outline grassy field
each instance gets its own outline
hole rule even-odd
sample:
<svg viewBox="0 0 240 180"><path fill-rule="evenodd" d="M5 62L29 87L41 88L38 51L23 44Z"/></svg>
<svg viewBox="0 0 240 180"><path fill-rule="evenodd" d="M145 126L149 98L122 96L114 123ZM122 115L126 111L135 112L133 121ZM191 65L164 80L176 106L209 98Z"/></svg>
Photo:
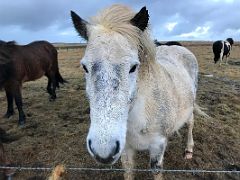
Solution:
<svg viewBox="0 0 240 180"><path fill-rule="evenodd" d="M69 49L61 48L59 51L59 64L61 75L70 82L62 86L57 92L58 99L54 102L49 102L46 91L47 79L43 78L34 82L25 83L22 89L24 105L24 109L27 116L27 122L25 128L19 128L17 124L18 117L17 113L8 120L0 118L0 127L17 140L4 145L7 155L15 165L39 167L52 167L60 163L64 164L68 167L106 167L95 163L88 153L86 147L85 141L89 126L90 121L89 116L89 106L85 96L85 89L83 71L79 66L79 62L84 52L84 48L77 48ZM229 65L218 66L213 63L213 57L211 47L211 43L201 42L183 42L183 44L195 54L199 62L200 69L198 94L197 101L200 106L206 108L205 112L213 118L208 120L195 116L195 125L193 133L195 142L194 155L192 160L188 161L183 159L186 137L186 127L180 130L180 135L175 135L171 137L165 154L164 165L164 169L197 169L220 170L240 170L240 57L240 43L235 45L229 61ZM114 172L73 171L68 171L68 179L123 179L123 174ZM200 174L172 173L167 173L163 175L167 179L240 179L240 175L228 174L214 174L208 173ZM13 179L45 179L49 172L35 171L17 171ZM148 152L142 152L137 154L137 168L149 168ZM7 104L4 91L0 91L0 117L5 113ZM152 179L151 173L138 173L135 178L141 180ZM121 167L120 161L114 167Z"/></svg>

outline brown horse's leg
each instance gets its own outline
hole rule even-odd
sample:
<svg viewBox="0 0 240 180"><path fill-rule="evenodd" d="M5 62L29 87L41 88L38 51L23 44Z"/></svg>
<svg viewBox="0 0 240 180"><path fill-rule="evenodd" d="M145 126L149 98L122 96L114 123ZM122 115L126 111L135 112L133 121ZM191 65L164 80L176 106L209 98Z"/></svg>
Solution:
<svg viewBox="0 0 240 180"><path fill-rule="evenodd" d="M56 86L56 79L54 74L52 73L46 73L46 76L48 79L47 91L50 96L49 101L54 101L56 98L56 92L55 94Z"/></svg>
<svg viewBox="0 0 240 180"><path fill-rule="evenodd" d="M52 82L53 87L52 90L52 99L55 100L56 98L56 84L57 86L56 78L54 78Z"/></svg>
<svg viewBox="0 0 240 180"><path fill-rule="evenodd" d="M14 114L13 103L13 96L11 90L8 89L10 88L5 87L5 89L7 100L8 105L6 115L5 113L4 118L8 118L12 116Z"/></svg>
<svg viewBox="0 0 240 180"><path fill-rule="evenodd" d="M51 77L52 89L52 93L50 99L50 101L52 101L56 99L56 91L57 81L54 73L53 75L52 73Z"/></svg>
<svg viewBox="0 0 240 180"><path fill-rule="evenodd" d="M51 80L49 76L47 76L48 80L47 91L50 96L52 95L52 90L51 85L51 83L52 85Z"/></svg>
<svg viewBox="0 0 240 180"><path fill-rule="evenodd" d="M18 109L19 113L19 125L21 126L25 124L26 118L25 114L22 108L23 105L22 100L21 89L20 91L21 85L18 85L18 87L16 87L14 96L16 105Z"/></svg>

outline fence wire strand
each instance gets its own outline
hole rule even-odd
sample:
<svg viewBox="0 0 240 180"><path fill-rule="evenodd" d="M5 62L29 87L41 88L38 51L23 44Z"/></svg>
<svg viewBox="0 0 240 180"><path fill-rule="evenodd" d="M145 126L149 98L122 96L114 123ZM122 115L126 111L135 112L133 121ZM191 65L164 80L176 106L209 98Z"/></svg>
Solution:
<svg viewBox="0 0 240 180"><path fill-rule="evenodd" d="M190 170L184 169L133 169L115 168L96 168L86 167L88 168L80 167L67 167L66 170L69 171L103 171L122 172L126 172L124 171L130 172L128 171L137 172L153 172L172 173L191 173L195 174L204 173L221 173L240 174L240 171L238 170L210 170L192 169L188 169ZM0 169L5 170L9 170L28 171L50 171L55 168L53 167L31 167L13 166L0 166Z"/></svg>

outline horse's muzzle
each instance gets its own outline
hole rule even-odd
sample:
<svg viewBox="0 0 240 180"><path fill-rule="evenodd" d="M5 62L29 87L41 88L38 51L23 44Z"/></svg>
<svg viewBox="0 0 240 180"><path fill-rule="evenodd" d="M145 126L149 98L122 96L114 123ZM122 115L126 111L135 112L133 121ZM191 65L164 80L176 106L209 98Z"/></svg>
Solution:
<svg viewBox="0 0 240 180"><path fill-rule="evenodd" d="M113 164L116 160L120 151L120 145L119 141L116 141L116 145L112 150L112 151L108 157L104 158L98 155L94 150L93 148L92 150L91 143L92 143L90 139L88 142L89 149L93 155L96 160L100 163L105 164Z"/></svg>

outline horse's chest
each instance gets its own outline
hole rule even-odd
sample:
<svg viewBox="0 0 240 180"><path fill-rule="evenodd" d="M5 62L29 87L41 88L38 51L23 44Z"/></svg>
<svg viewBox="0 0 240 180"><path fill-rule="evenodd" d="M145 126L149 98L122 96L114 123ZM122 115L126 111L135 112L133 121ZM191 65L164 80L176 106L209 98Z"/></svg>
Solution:
<svg viewBox="0 0 240 180"><path fill-rule="evenodd" d="M135 149L138 150L144 150L148 149L149 145L151 144L152 134L151 132L150 134L150 128L152 133L152 126L147 119L143 109L141 107L141 103L139 103L139 107L135 107L131 112L129 115L128 125L127 142L130 145Z"/></svg>
<svg viewBox="0 0 240 180"><path fill-rule="evenodd" d="M127 137L127 142L133 149L138 150L147 150L149 147L151 143L150 139L151 139L150 135L147 130L148 129L135 129L133 130L132 128L132 130L128 132Z"/></svg>
<svg viewBox="0 0 240 180"><path fill-rule="evenodd" d="M230 46L228 46L228 45L224 43L224 55L228 55L228 54L230 51Z"/></svg>

